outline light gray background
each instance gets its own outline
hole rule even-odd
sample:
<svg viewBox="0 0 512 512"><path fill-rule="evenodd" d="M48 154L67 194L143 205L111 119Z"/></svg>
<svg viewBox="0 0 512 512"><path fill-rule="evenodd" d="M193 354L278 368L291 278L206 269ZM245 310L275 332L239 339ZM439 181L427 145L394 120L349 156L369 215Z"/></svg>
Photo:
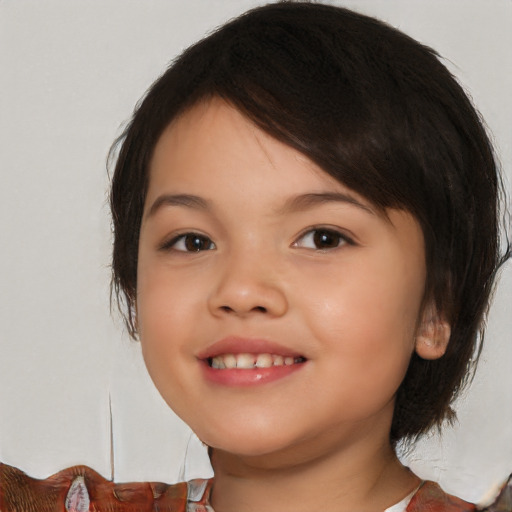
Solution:
<svg viewBox="0 0 512 512"><path fill-rule="evenodd" d="M40 479L73 464L86 464L111 477L109 394L112 400L115 480L172 480L210 474L204 451L185 426L170 412L152 386L142 364L139 345L126 339L120 321L109 317L109 268L110 232L106 201L107 179L105 165L107 151L142 94L176 54L211 29L259 2L248 0L91 0L87 1L51 0L13 0L0 2L0 461L15 465ZM440 481L446 490L470 500L485 500L512 469L512 272L509 265L503 274L489 322L487 343L475 382L458 407L460 422L455 428L446 430L441 440L433 434L405 459L420 475ZM512 0L349 0L336 2L382 18L438 50L469 91L490 126L510 182L512 154L511 138L512 114Z"/></svg>

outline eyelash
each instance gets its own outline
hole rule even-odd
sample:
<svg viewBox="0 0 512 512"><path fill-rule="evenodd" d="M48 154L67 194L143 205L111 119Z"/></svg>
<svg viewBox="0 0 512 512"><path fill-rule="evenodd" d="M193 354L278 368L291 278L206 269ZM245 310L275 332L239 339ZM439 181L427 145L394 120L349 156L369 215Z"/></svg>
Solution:
<svg viewBox="0 0 512 512"><path fill-rule="evenodd" d="M170 240L163 243L160 247L160 249L165 251L172 250L179 252L190 253L196 253L207 250L212 250L215 246L214 242L208 237L204 235L197 233L191 232L180 234L174 237ZM206 243L208 244L208 248L187 247L187 241ZM176 248L180 242L183 242L185 248Z"/></svg>
<svg viewBox="0 0 512 512"><path fill-rule="evenodd" d="M301 247L312 250L325 251L337 249L345 245L355 245L355 241L350 237L337 229L324 227L313 227L302 233L293 245L295 247ZM311 241L315 246L313 247L306 247L298 242L304 241L307 237L311 237ZM330 245L326 247L319 247L323 240L329 242L336 241L336 245Z"/></svg>
<svg viewBox="0 0 512 512"><path fill-rule="evenodd" d="M354 240L350 237L336 229L321 227L313 227L302 233L292 245L294 247L300 247L313 250L326 251L336 249L344 245L355 245ZM195 253L216 249L215 243L208 237L199 233L190 232L177 235L167 242L163 243L159 248L164 251L173 250L178 252L191 253ZM309 237L314 246L309 247L301 244ZM328 246L319 246L325 242ZM182 243L183 248L176 248ZM190 243L193 245L186 245Z"/></svg>

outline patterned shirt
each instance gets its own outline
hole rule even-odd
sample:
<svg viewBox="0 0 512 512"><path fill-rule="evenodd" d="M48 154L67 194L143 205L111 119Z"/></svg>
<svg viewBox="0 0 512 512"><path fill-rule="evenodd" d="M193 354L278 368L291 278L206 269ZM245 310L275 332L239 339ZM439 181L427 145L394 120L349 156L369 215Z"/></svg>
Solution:
<svg viewBox="0 0 512 512"><path fill-rule="evenodd" d="M45 479L33 479L17 468L0 463L0 512L194 512L214 512L209 501L213 480L196 479L188 482L171 485L153 482L117 483L107 480L87 466L75 466L59 472ZM473 512L477 510L475 506L460 499L447 494L434 482L424 481L414 493L384 512ZM512 512L512 478L503 489L495 504L485 509L488 512Z"/></svg>

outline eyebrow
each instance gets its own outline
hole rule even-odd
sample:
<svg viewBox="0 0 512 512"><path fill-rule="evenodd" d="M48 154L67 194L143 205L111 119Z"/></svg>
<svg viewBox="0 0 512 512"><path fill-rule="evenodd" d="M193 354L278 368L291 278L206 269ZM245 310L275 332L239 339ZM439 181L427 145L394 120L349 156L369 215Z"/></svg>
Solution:
<svg viewBox="0 0 512 512"><path fill-rule="evenodd" d="M328 203L343 203L355 206L370 214L375 215L375 211L371 208L350 195L345 193L325 192L310 193L294 196L288 199L282 207L277 210L278 214L293 213L298 211L310 209ZM195 209L204 210L210 209L210 202L198 196L189 194L163 194L156 199L151 206L146 217L151 217L161 208L167 206L182 206Z"/></svg>
<svg viewBox="0 0 512 512"><path fill-rule="evenodd" d="M153 216L159 209L165 206L182 206L190 208L205 210L209 209L210 205L208 201L198 196L187 194L162 194L153 203L150 208L147 215L149 217Z"/></svg>
<svg viewBox="0 0 512 512"><path fill-rule="evenodd" d="M298 195L291 198L286 201L283 207L279 209L279 213L294 212L310 209L327 203L343 203L351 205L361 209L366 212L375 215L376 213L374 209L358 200L349 194L334 192L321 192L319 193L310 193Z"/></svg>

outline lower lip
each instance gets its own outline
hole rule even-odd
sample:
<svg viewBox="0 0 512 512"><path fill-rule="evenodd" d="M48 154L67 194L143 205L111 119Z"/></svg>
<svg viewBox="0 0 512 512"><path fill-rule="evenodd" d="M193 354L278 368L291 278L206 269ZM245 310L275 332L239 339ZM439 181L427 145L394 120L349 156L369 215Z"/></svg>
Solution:
<svg viewBox="0 0 512 512"><path fill-rule="evenodd" d="M297 363L290 365L275 366L267 368L239 369L217 369L210 367L206 362L202 362L203 370L206 379L211 382L222 385L235 387L252 386L260 385L276 381L284 378L298 371L304 367L305 363Z"/></svg>

